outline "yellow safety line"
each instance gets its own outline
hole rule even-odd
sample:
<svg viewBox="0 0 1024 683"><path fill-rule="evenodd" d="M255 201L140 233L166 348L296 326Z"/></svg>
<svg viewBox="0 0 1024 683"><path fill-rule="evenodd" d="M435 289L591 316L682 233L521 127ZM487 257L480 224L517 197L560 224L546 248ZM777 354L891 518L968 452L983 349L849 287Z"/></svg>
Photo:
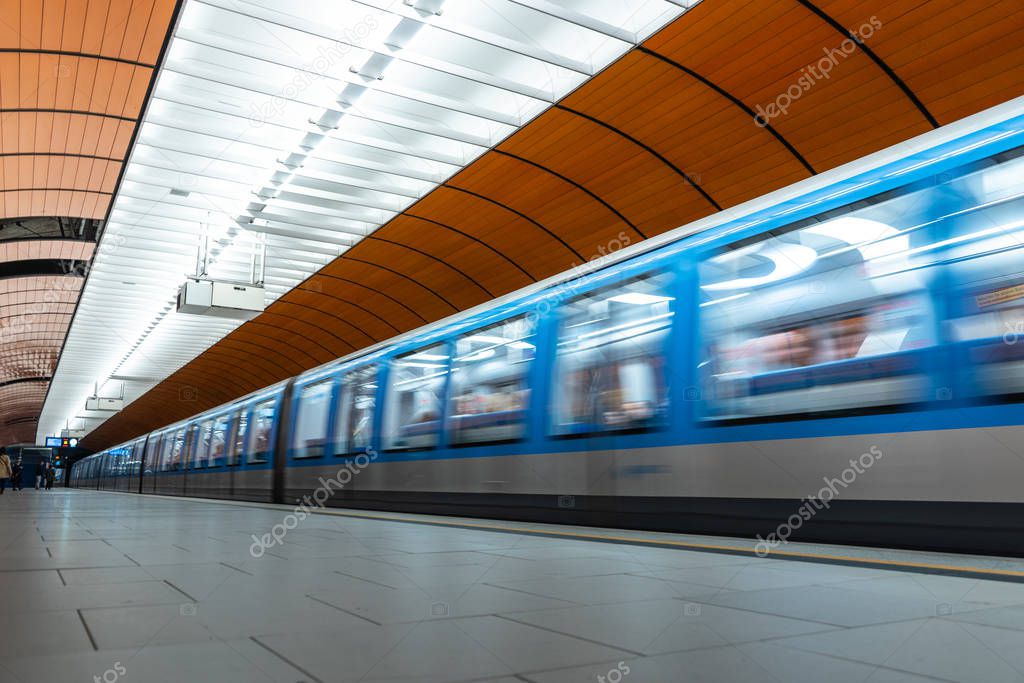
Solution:
<svg viewBox="0 0 1024 683"><path fill-rule="evenodd" d="M310 513L350 517L373 520L423 524L456 528L470 528L547 536L557 536L587 540L612 541L651 546L670 546L686 549L710 551L726 551L732 553L756 554L756 548L714 544L705 544L683 541L647 539L628 536L604 535L468 522L457 522L431 519L423 520L384 513L370 514L345 511L334 508L306 508ZM860 565L875 565L963 573L1024 578L1024 571L994 569L955 565L926 563L780 550L772 550L764 557L775 556L810 559ZM255 507L294 507L287 504L263 503L251 501L239 501L153 494L139 494L128 491L102 491L106 493L119 493L163 499L174 499ZM420 515L428 518L432 515Z"/></svg>

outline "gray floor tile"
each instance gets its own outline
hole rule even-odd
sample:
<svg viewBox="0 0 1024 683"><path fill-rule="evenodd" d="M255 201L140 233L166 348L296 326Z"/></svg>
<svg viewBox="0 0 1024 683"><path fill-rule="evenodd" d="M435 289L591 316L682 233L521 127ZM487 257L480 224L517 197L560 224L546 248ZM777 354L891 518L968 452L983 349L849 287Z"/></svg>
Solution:
<svg viewBox="0 0 1024 683"><path fill-rule="evenodd" d="M92 651L92 644L77 612L66 611L64 612L41 612L16 614L4 613L0 615L0 662L6 662L13 657L31 655L47 655L60 652L73 652Z"/></svg>
<svg viewBox="0 0 1024 683"><path fill-rule="evenodd" d="M945 616L949 619L1015 630L1024 631L1024 606L1009 606L980 610L976 610L960 613L951 608L951 613Z"/></svg>
<svg viewBox="0 0 1024 683"><path fill-rule="evenodd" d="M936 600L890 596L870 600L864 592L829 586L809 586L770 590L725 593L706 598L707 602L723 606L842 626L857 626L928 617L936 615L937 605Z"/></svg>
<svg viewBox="0 0 1024 683"><path fill-rule="evenodd" d="M812 633L833 628L821 624L718 607L713 605L677 600L665 600L547 610L510 615L514 619L552 630L603 643L641 654L657 654Z"/></svg>
<svg viewBox="0 0 1024 683"><path fill-rule="evenodd" d="M720 589L712 587L658 579L650 577L624 574L614 574L605 576L568 577L522 581L502 581L493 583L502 587L529 594L538 595L585 605L665 599L672 599L678 597L698 599L720 593Z"/></svg>
<svg viewBox="0 0 1024 683"><path fill-rule="evenodd" d="M360 632L326 647L328 635L320 633L304 638L292 634L260 638L261 642L325 682L362 680L378 683L396 681L455 681L507 676L529 661L538 667L571 666L585 662L612 661L623 655L619 651L494 617L480 617L390 626Z"/></svg>
<svg viewBox="0 0 1024 683"><path fill-rule="evenodd" d="M828 681L832 683L935 683L935 679L865 664L846 661L820 655L789 650L769 644L758 643L734 647L723 647L637 659L625 659L611 666L597 665L526 674L527 679L535 683L565 683L569 681L619 680L612 672L617 669L622 675L621 681L650 681L678 683L790 683L796 681Z"/></svg>
<svg viewBox="0 0 1024 683"><path fill-rule="evenodd" d="M10 595L4 600L0 600L0 615L19 614L85 609L101 607L124 607L148 604L177 604L183 602L183 596L163 582L152 580L148 582L109 583L93 585L74 585L62 586L44 591L19 593Z"/></svg>
<svg viewBox="0 0 1024 683"><path fill-rule="evenodd" d="M312 597L377 623L386 624L405 622L416 622L433 619L453 617L463 617L501 613L510 614L525 611L565 607L572 604L563 600L525 594L487 585L474 585L467 587L442 585L419 588L391 589L371 586L358 591L322 591L310 593Z"/></svg>
<svg viewBox="0 0 1024 683"><path fill-rule="evenodd" d="M55 492L51 495L0 501L0 583L7 597L0 605L0 683L89 680L120 662L128 669L124 681L297 681L438 682L592 681L629 666L622 683L675 681L725 682L819 680L864 683L920 683L924 681L1024 681L1024 588L1018 584L807 562L412 524L401 521L326 515L310 517L261 558L251 555L252 538L280 521L284 510L87 492ZM930 561L1021 570L1019 560L921 554ZM913 560L909 552L823 547L822 552ZM745 540L647 534L651 538L744 546ZM571 527L515 523L507 526L571 532ZM587 535L628 533L586 528Z"/></svg>
<svg viewBox="0 0 1024 683"><path fill-rule="evenodd" d="M233 642L185 643L147 647L140 650L115 650L89 653L83 656L59 655L11 659L4 664L16 676L25 682L70 683L92 680L96 676L102 678L107 671L124 672L119 680L150 683L294 683L304 680L304 674L252 641Z"/></svg>
<svg viewBox="0 0 1024 683"><path fill-rule="evenodd" d="M1024 681L1024 633L1010 630L934 618L852 629L845 631L802 636L778 641L781 646L837 656L963 683L1004 683Z"/></svg>
<svg viewBox="0 0 1024 683"><path fill-rule="evenodd" d="M61 570L61 574L68 586L83 584L87 585L107 583L120 583L140 581L152 581L157 577L140 567L132 565L121 567L110 567L86 569L69 569Z"/></svg>

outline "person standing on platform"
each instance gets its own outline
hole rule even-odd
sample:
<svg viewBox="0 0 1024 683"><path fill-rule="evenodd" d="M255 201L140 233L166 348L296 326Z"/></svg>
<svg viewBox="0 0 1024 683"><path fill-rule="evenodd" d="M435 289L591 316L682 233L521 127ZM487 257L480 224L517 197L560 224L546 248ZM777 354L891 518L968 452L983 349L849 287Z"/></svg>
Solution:
<svg viewBox="0 0 1024 683"><path fill-rule="evenodd" d="M56 471L54 467L48 461L45 477L46 482L45 487L46 490L51 490L56 476Z"/></svg>
<svg viewBox="0 0 1024 683"><path fill-rule="evenodd" d="M3 495L5 489L7 480L12 477L12 468L11 461L4 448L0 447L0 495Z"/></svg>
<svg viewBox="0 0 1024 683"><path fill-rule="evenodd" d="M20 454L12 465L11 490L22 490L22 477L24 468Z"/></svg>
<svg viewBox="0 0 1024 683"><path fill-rule="evenodd" d="M48 460L44 459L37 464L35 472L35 489L39 491L42 485L43 485L48 464Z"/></svg>

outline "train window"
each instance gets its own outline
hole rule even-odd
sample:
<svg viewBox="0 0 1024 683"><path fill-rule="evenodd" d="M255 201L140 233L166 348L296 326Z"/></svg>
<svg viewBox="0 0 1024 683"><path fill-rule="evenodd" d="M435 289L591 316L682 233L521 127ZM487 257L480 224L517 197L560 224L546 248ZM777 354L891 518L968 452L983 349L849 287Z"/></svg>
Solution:
<svg viewBox="0 0 1024 683"><path fill-rule="evenodd" d="M171 453L173 448L174 436L172 432L167 432L162 437L160 455L160 463L159 470L162 472L171 471Z"/></svg>
<svg viewBox="0 0 1024 683"><path fill-rule="evenodd" d="M671 273L655 273L589 293L566 303L561 309L553 392L552 434L569 435L653 427L663 423L666 416L668 398L665 353L675 300L669 292Z"/></svg>
<svg viewBox="0 0 1024 683"><path fill-rule="evenodd" d="M145 450L144 463L144 472L148 474L159 470L159 464L158 460L160 451L160 435L152 434L148 440Z"/></svg>
<svg viewBox="0 0 1024 683"><path fill-rule="evenodd" d="M230 447L228 452L227 461L227 466L235 466L239 464L243 452L247 434L248 414L248 406L243 406L236 410L234 424L232 430L232 436L229 442Z"/></svg>
<svg viewBox="0 0 1024 683"><path fill-rule="evenodd" d="M926 358L927 349L936 343L936 324L928 288L938 261L929 249L934 240L935 207L943 205L934 187L881 196L855 211L843 209L818 217L804 227L774 233L714 255L700 264L700 328L703 334L699 376L704 420L755 419L836 411L889 409L928 400L930 392Z"/></svg>
<svg viewBox="0 0 1024 683"><path fill-rule="evenodd" d="M312 458L324 456L328 435L331 399L332 399L333 380L329 379L307 385L301 389L298 400L297 413L292 441L292 447L295 458Z"/></svg>
<svg viewBox="0 0 1024 683"><path fill-rule="evenodd" d="M210 439L208 459L208 466L212 468L217 467L222 467L225 463L225 447L228 436L228 430L230 423L230 416L227 414L222 414L215 419L213 423Z"/></svg>
<svg viewBox="0 0 1024 683"><path fill-rule="evenodd" d="M342 381L340 408L337 431L337 439L341 454L364 452L370 450L374 419L377 385L377 369L375 365L370 365L347 372Z"/></svg>
<svg viewBox="0 0 1024 683"><path fill-rule="evenodd" d="M956 184L966 206L949 221L949 236L943 245L954 288L950 325L953 339L962 349L965 362L958 365L961 385L972 397L1024 395L1024 196L1024 156L1024 149L1006 154L993 164L960 178Z"/></svg>
<svg viewBox="0 0 1024 683"><path fill-rule="evenodd" d="M129 476L136 477L140 474L139 473L144 445L144 441L136 441L131 448L131 456L129 462Z"/></svg>
<svg viewBox="0 0 1024 683"><path fill-rule="evenodd" d="M193 468L198 469L205 469L208 464L209 452L213 428L213 420L207 420L195 427L198 431L195 452L193 456Z"/></svg>
<svg viewBox="0 0 1024 683"><path fill-rule="evenodd" d="M178 471L182 469L183 465L182 459L184 454L185 446L185 429L183 428L173 433L166 434L164 440L164 447L161 462L161 471Z"/></svg>
<svg viewBox="0 0 1024 683"><path fill-rule="evenodd" d="M533 324L524 316L464 335L457 340L452 367L452 394L449 424L453 443L464 444L520 439L525 435L530 393L528 382L528 372L536 354Z"/></svg>
<svg viewBox="0 0 1024 683"><path fill-rule="evenodd" d="M395 358L391 361L384 417L384 447L390 449L414 449L436 447L439 438L440 418L446 377L448 373L449 356L445 344L438 344Z"/></svg>
<svg viewBox="0 0 1024 683"><path fill-rule="evenodd" d="M259 464L266 463L272 450L271 436L275 412L276 399L269 399L255 405L252 415L252 421L249 431L248 464Z"/></svg>

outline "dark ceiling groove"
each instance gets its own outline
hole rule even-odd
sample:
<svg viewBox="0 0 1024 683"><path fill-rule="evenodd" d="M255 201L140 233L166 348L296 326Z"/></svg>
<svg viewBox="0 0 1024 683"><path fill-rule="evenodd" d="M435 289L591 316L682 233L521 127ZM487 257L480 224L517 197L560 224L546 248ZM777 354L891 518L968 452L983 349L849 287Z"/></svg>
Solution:
<svg viewBox="0 0 1024 683"><path fill-rule="evenodd" d="M365 337L369 340L371 344L379 342L380 340L365 330L355 325L342 317L327 313L333 318L346 325ZM280 303L286 305L290 305L317 312L322 314L326 312L321 309L311 306L290 300L279 299ZM354 350L354 345L352 345Z"/></svg>
<svg viewBox="0 0 1024 683"><path fill-rule="evenodd" d="M230 362L219 356L206 356L206 362L217 368L226 368L225 373L236 380L240 377L244 377L254 385L258 386L270 384L275 381L276 373L262 366L258 366L254 363L241 365L237 362ZM193 376L197 371L186 366L173 375L187 386L192 386ZM196 385L209 379L205 372L199 370L199 379L195 379ZM223 389L223 394L214 394L218 395L231 396L234 390ZM227 356L241 362L242 358ZM215 382L216 389L221 389Z"/></svg>
<svg viewBox="0 0 1024 683"><path fill-rule="evenodd" d="M601 126L626 139L645 150L671 169L698 192L719 212L722 208L718 202L714 200L706 190L689 175L653 148L611 124L601 119L561 104L555 104L555 108L570 113Z"/></svg>
<svg viewBox="0 0 1024 683"><path fill-rule="evenodd" d="M358 309L366 313L393 330L397 335L401 331L389 322L382 316L365 307L350 300L332 293L320 290L316 291L303 287L305 283L301 283L295 290L312 294L325 296ZM337 337L336 338L350 346L352 346L349 342ZM328 313L332 318L343 319L338 316ZM294 303L287 299L281 303ZM325 313L322 309L315 309ZM302 304L293 304L297 306Z"/></svg>
<svg viewBox="0 0 1024 683"><path fill-rule="evenodd" d="M113 192L69 187L20 187L8 189L0 189L0 193L25 192L77 192L102 195L107 196L112 196Z"/></svg>
<svg viewBox="0 0 1024 683"><path fill-rule="evenodd" d="M859 47L900 89L921 113L933 128L941 127L939 123L923 103L904 81L897 75L893 69L864 42L856 41ZM832 17L809 0L796 0L802 5L828 24L846 38L850 38L854 32L849 30Z"/></svg>
<svg viewBox="0 0 1024 683"><path fill-rule="evenodd" d="M488 243L472 235L452 226L430 218L405 212L402 216L409 218L426 222L461 235L483 246L506 261L518 270L533 282L537 282L537 278L533 276L514 260Z"/></svg>
<svg viewBox="0 0 1024 683"><path fill-rule="evenodd" d="M0 108L0 114L19 113L36 113L59 114L90 116L112 119L126 122L137 123L138 119L125 116L85 110L54 109L42 108L22 108L4 109Z"/></svg>
<svg viewBox="0 0 1024 683"><path fill-rule="evenodd" d="M247 327L246 333L259 340L269 340L277 343L286 341L281 337L275 336L258 331L258 326L266 327L267 323L256 323L254 319L246 322L249 327ZM322 362L318 358L308 351L294 344L289 344L285 342L289 352L289 354L297 352L303 355L315 364ZM284 357L302 368L304 364L290 355L275 350L278 356ZM273 328L280 332L287 334L291 331L287 329ZM246 341L246 342L258 346L262 345ZM269 346L263 348L270 350ZM236 341L244 341L242 340L236 339Z"/></svg>
<svg viewBox="0 0 1024 683"><path fill-rule="evenodd" d="M62 152L35 152L22 152L0 153L0 158L9 157L62 157L109 161L123 163L125 159L121 158L93 155ZM23 220L31 217L19 217Z"/></svg>
<svg viewBox="0 0 1024 683"><path fill-rule="evenodd" d="M75 275L76 270L85 266L88 262L83 260L71 259L26 259L22 260L0 262L0 279L19 277L48 276L75 277L81 279L81 275Z"/></svg>
<svg viewBox="0 0 1024 683"><path fill-rule="evenodd" d="M458 191L485 201L495 205L524 219L542 230L560 243L578 258L582 261L587 260L579 252L570 245L561 237L536 220L522 212L515 209L497 200L467 189L453 185L449 183L445 183L442 187Z"/></svg>
<svg viewBox="0 0 1024 683"><path fill-rule="evenodd" d="M498 154L512 158L535 167L560 179L585 193L617 216L623 222L639 235L642 240L648 238L634 223L627 218L617 209L607 201L580 183L546 166L535 161L510 152L495 148L493 151Z"/></svg>
<svg viewBox="0 0 1024 683"><path fill-rule="evenodd" d="M301 371L302 365L296 361L283 355L277 351L243 339L228 336L223 339L228 344L237 344L254 347L260 349L260 353L254 357L258 359L280 369L284 377L289 377ZM290 370L277 362L274 358L270 356L271 352L276 357L284 359L298 367L299 371ZM275 373L267 373L272 376ZM249 362L255 362L253 359Z"/></svg>
<svg viewBox="0 0 1024 683"><path fill-rule="evenodd" d="M758 126L762 127L774 136L805 168L812 176L818 173L799 151L780 132L767 122L762 126L758 121L758 115L745 103L709 79L703 76L694 70L662 54L640 44L636 49L641 53L656 58L696 79L719 94L727 99L747 114Z"/></svg>
<svg viewBox="0 0 1024 683"><path fill-rule="evenodd" d="M341 343L351 347L350 343L335 334L329 330L311 321L306 320L277 311L269 309L265 311L266 315L280 317L310 326L328 335ZM326 347L321 347L327 350ZM250 322L256 322L254 320Z"/></svg>
<svg viewBox="0 0 1024 683"><path fill-rule="evenodd" d="M25 383L48 383L52 379L49 377L27 377L1 382L0 383L0 388Z"/></svg>
<svg viewBox="0 0 1024 683"><path fill-rule="evenodd" d="M109 61L134 66L153 69L155 65L133 60L113 56L94 53L36 48L0 48L0 54L6 53L31 54L61 56L66 56L83 59L90 59L100 61Z"/></svg>
<svg viewBox="0 0 1024 683"><path fill-rule="evenodd" d="M453 304L453 303L430 287L405 274L378 263L357 258L346 253L344 258L352 261L380 269L389 272L413 283L425 290L429 292L438 299L443 302L454 311L461 310Z"/></svg>
<svg viewBox="0 0 1024 683"><path fill-rule="evenodd" d="M313 277L326 277L370 290L376 294L385 298L400 306L422 322L427 323L426 319L421 316L412 308L395 298L369 285L328 273L322 270ZM312 291L307 288L307 291Z"/></svg>
<svg viewBox="0 0 1024 683"><path fill-rule="evenodd" d="M402 248L410 250L445 266L471 282L487 295L493 298L494 294L474 278L455 266L442 259L422 250L412 246L370 234L363 239L390 244Z"/></svg>

